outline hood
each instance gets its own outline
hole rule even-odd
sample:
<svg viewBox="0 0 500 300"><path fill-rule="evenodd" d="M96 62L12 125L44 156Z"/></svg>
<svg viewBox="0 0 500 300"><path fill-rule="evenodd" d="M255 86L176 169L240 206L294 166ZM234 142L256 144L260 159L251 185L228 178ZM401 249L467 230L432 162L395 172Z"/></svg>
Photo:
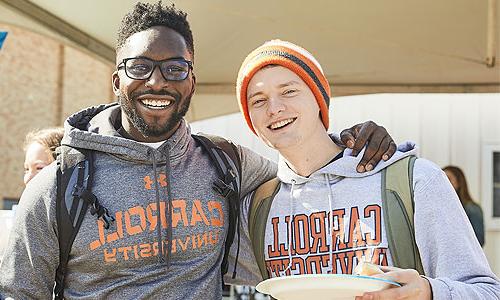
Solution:
<svg viewBox="0 0 500 300"><path fill-rule="evenodd" d="M160 194L167 195L165 209L168 223L166 237L166 241L172 241L172 216L171 175L171 165L181 161L188 149L191 141L190 129L183 119L178 129L161 146L156 149L120 135L121 123L121 109L119 103L114 103L87 108L69 117L65 123L65 133L62 141L63 145L105 153L136 164L146 164L151 165L154 176L153 182L158 183L157 177L162 170L168 175L166 187L155 184L155 191L156 207L160 207ZM160 254L158 258L161 263L165 262L162 226L157 226L157 238ZM167 243L166 259L167 269L170 265L170 258L172 251L172 243Z"/></svg>
<svg viewBox="0 0 500 300"><path fill-rule="evenodd" d="M335 176L352 178L365 177L372 175L378 172L399 160L405 157L413 155L417 155L418 149L415 143L410 141L404 143L399 145L395 154L387 161L380 161L374 169L370 171L362 173L358 173L356 170L357 165L361 160L366 149L366 146L356 157L351 156L352 150L347 148L343 152L343 156L332 163L327 165L313 173L308 177L304 177L297 174L291 169L289 167L282 156L280 154L278 165L278 176L281 181L290 184L293 180L295 184L301 184L316 179L324 180L324 174Z"/></svg>
<svg viewBox="0 0 500 300"><path fill-rule="evenodd" d="M64 123L65 133L61 144L79 148L93 150L107 153L119 156L124 159L137 161L150 162L151 151L157 151L157 163L166 162L166 158L163 154L166 147L170 148L170 160L174 161L179 158L187 151L188 143L186 139L190 138L190 129L185 120L183 119L180 126L172 136L162 145L156 150L148 146L124 137L119 134L117 129L121 128L121 109L119 103L105 104L88 108L71 115Z"/></svg>

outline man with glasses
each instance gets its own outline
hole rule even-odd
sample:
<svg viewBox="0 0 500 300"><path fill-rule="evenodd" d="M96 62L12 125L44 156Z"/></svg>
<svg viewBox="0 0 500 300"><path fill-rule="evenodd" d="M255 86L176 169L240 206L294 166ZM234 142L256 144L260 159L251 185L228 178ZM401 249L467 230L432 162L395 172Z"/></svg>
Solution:
<svg viewBox="0 0 500 300"><path fill-rule="evenodd" d="M65 125L66 133L61 144L92 151L94 158L92 193L116 220L108 229L102 220L87 212L71 249L65 280L64 297L94 299L119 298L221 299L221 266L228 221L228 209L224 199L212 189L212 183L218 178L214 164L193 138L184 117L195 89L193 37L185 14L173 7L163 7L161 3L155 4L138 3L132 12L126 15L119 30L116 52L117 69L112 76L113 89L120 103L88 108L69 117ZM21 198L15 225L0 268L0 296L21 299L50 299L59 262L58 227L56 220L56 164L51 164L29 183ZM241 196L245 195L275 174L276 166L247 149L237 146L242 166ZM364 162L376 163L383 155L391 156L396 148L384 129L369 123L358 142L362 145L371 132L376 150Z"/></svg>

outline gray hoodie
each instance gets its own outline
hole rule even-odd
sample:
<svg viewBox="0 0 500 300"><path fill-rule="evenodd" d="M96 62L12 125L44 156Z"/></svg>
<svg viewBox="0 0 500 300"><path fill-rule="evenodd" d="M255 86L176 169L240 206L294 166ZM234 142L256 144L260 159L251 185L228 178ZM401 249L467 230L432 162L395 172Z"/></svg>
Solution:
<svg viewBox="0 0 500 300"><path fill-rule="evenodd" d="M173 135L157 149L120 136L116 129L120 119L120 107L115 104L90 108L71 116L65 124L66 131L63 144L95 151L95 167L93 192L101 203L117 220L108 230L88 210L71 250L64 294L67 299L93 299L116 298L128 299L151 298L180 299L221 299L221 273L220 269L228 221L228 213L224 199L212 189L212 183L217 177L216 170L202 148L191 137L190 130L185 121ZM21 198L14 226L0 268L0 295L17 299L50 299L59 258L59 252L55 211L56 189L56 164L54 163L41 171L27 186ZM271 178L276 171L275 165L243 147L238 147L242 163L242 195L248 193L265 180ZM170 266L159 256L161 244L171 251ZM172 206L173 213L170 219L167 212L168 205ZM162 226L158 232L158 222Z"/></svg>
<svg viewBox="0 0 500 300"><path fill-rule="evenodd" d="M300 176L293 172L280 157L278 176L282 182L280 190L275 197L267 219L264 254L269 276L274 277L297 274L316 273L351 274L359 261L364 260L383 265L393 265L387 241L381 200L381 170L404 157L417 154L413 144L409 143L402 146L388 162L380 162L373 171L358 174L355 168L364 153L352 158L349 149L345 150L343 157L332 162L307 177ZM425 273L431 283L434 299L500 299L500 283L492 272L457 196L446 176L438 166L425 159L417 159L414 166L415 234ZM245 198L242 210L242 235L237 276L231 283L256 285L262 278L252 252L248 232L248 209L253 192ZM328 223L332 222L332 233L328 233ZM290 216L294 216L294 222L290 222ZM288 251L291 242L293 251Z"/></svg>

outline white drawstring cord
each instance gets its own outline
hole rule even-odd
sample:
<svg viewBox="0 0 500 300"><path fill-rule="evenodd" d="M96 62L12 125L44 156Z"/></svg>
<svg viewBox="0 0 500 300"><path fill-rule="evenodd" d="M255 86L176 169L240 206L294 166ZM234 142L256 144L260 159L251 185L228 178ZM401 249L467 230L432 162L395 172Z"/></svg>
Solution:
<svg viewBox="0 0 500 300"><path fill-rule="evenodd" d="M325 174L325 178L326 184L327 187L329 192L328 196L329 202L329 210L328 215L329 213L328 224L328 230L329 242L329 246L330 270L331 268L330 273L333 274L333 245L332 230L333 224L332 207L332 203L333 197L332 192L329 181L329 174Z"/></svg>
<svg viewBox="0 0 500 300"><path fill-rule="evenodd" d="M292 224L294 217L294 204L293 193L295 184L295 180L290 181L292 184L290 194L290 212L289 221L288 228L289 226L288 235L288 245L289 263L286 269L283 271L281 276L286 276L286 272L291 268L292 264Z"/></svg>

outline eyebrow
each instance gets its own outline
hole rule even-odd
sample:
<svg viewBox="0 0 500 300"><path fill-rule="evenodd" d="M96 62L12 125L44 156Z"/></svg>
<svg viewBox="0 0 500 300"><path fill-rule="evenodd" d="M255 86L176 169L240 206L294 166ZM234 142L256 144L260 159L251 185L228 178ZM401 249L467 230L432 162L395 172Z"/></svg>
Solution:
<svg viewBox="0 0 500 300"><path fill-rule="evenodd" d="M254 96L261 95L264 93L260 91L255 93L254 93L248 96L247 98L250 99L254 97Z"/></svg>
<svg viewBox="0 0 500 300"><path fill-rule="evenodd" d="M298 81L292 80L291 81L278 85L279 89L280 88L292 85L298 85L299 83Z"/></svg>
<svg viewBox="0 0 500 300"><path fill-rule="evenodd" d="M174 60L189 60L181 56L171 57L166 59L158 60L153 59L147 56L137 56L135 57L128 57L130 58L143 59L147 59L155 61L159 61Z"/></svg>
<svg viewBox="0 0 500 300"><path fill-rule="evenodd" d="M299 83L298 81L292 80L278 85L278 88L281 88L292 85L298 85ZM247 97L249 99L250 99L255 96L262 94L264 93L260 91L257 92L252 94Z"/></svg>

